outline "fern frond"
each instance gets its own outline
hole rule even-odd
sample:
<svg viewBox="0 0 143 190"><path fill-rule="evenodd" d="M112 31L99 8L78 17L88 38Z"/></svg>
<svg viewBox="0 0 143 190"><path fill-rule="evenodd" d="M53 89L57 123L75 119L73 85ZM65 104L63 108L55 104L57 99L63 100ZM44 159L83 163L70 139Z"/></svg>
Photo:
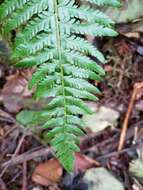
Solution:
<svg viewBox="0 0 143 190"><path fill-rule="evenodd" d="M77 18L83 20L85 20L91 23L98 23L106 25L109 25L114 23L110 18L100 11L99 10L95 10L91 8L86 6L82 6L78 8L78 6L76 5L72 5L70 1L68 5L61 6L59 10L59 15L60 13L61 17L66 18Z"/></svg>
<svg viewBox="0 0 143 190"><path fill-rule="evenodd" d="M0 10L0 18L3 19L7 16L11 14L11 13L17 9L22 8L24 4L25 4L30 0L12 0L14 1L5 0L5 2L1 5Z"/></svg>
<svg viewBox="0 0 143 190"><path fill-rule="evenodd" d="M102 53L85 39L85 35L100 36L116 36L117 34L113 29L114 22L102 12L98 10L94 10L90 5L103 5L119 6L119 0L85 0L89 5L77 5L75 0L5 0L0 6L0 23L2 27L1 32L2 37L9 42L12 54L11 59L17 63L15 65L26 68L34 66L35 67L35 71L29 83L29 87L31 88L35 87L35 95L36 99L49 97L52 99L47 104L43 110L37 111L32 111L27 113L28 120L22 119L23 123L29 125L27 126L40 124L49 131L45 136L52 146L55 151L55 154L67 171L72 171L74 162L74 153L80 151L77 145L79 141L78 137L84 134L82 130L84 124L80 118L84 114L91 114L92 112L83 100L97 100L96 95L100 93L99 89L94 85L93 85L87 80L94 80L101 81L105 73L102 67L90 58L95 57L98 62L105 63L105 59ZM26 111L17 118L26 117Z"/></svg>
<svg viewBox="0 0 143 190"><path fill-rule="evenodd" d="M47 0L33 0L33 2L30 1L26 4L20 9L17 10L10 19L8 19L4 26L4 29L5 33L9 33L11 30L15 29L25 22L29 20L34 14L37 14L48 8L48 5Z"/></svg>
<svg viewBox="0 0 143 190"><path fill-rule="evenodd" d="M53 14L50 13L46 11L43 12L36 17L37 18L32 19L32 21L29 21L23 30L17 34L17 38L15 39L16 43L15 41L15 46L18 46L19 44L27 42L37 35L39 33L42 31L49 32L50 30L50 26L52 23L53 18Z"/></svg>
<svg viewBox="0 0 143 190"><path fill-rule="evenodd" d="M73 66L69 64L66 64L64 67L65 73L73 76L74 77L86 79L90 79L98 81L102 80L101 79L101 77L94 72L92 71L77 67Z"/></svg>
<svg viewBox="0 0 143 190"><path fill-rule="evenodd" d="M45 48L42 52L38 52L37 54L29 56L29 57L25 57L26 55L19 55L19 58L22 58L24 56L25 58L24 58L17 63L16 65L20 67L31 67L37 65L39 65L46 62L46 61L50 61L49 60L54 58L55 49L51 49ZM16 57L15 53L13 56L13 59L17 58Z"/></svg>
<svg viewBox="0 0 143 190"><path fill-rule="evenodd" d="M76 24L72 23L74 24L68 24L70 25L65 24L65 31L69 31L75 33L84 35L87 34L85 35L98 36L115 36L118 34L112 29L107 27L101 26L103 25L93 24Z"/></svg>
<svg viewBox="0 0 143 190"><path fill-rule="evenodd" d="M50 110L45 109L45 110L41 112L41 117L47 118L56 117L60 117L64 115L64 110L61 106L61 108L58 107Z"/></svg>
<svg viewBox="0 0 143 190"><path fill-rule="evenodd" d="M24 45L24 43L19 45L17 49L15 49L15 52L20 55L20 54L22 55L26 55L26 56L37 53L37 52L41 50L45 47L49 47L52 46L53 42L55 45L55 40L53 35L49 35L48 33L43 33L39 35L38 35L30 41L30 45L27 41ZM17 48L17 45L16 46Z"/></svg>
<svg viewBox="0 0 143 190"><path fill-rule="evenodd" d="M105 75L105 71L103 70L101 66L100 66L95 62L94 62L89 58L88 57L83 55L78 52L73 51L71 52L65 52L65 56L68 63L69 62L73 65L79 66L79 67L88 69L96 72L99 73L99 74L104 76ZM105 60L103 56L101 55L103 54L98 54L98 52L95 52L96 56L100 61L104 63ZM84 61L84 65L83 63Z"/></svg>
<svg viewBox="0 0 143 190"><path fill-rule="evenodd" d="M58 66L57 64L49 63L47 64L45 63L41 65L33 75L32 78L29 83L29 88L32 89L32 87L38 85L38 83L45 79L48 73L51 74L53 71L54 73L57 66Z"/></svg>
<svg viewBox="0 0 143 190"><path fill-rule="evenodd" d="M55 96L59 91L61 87L62 86L56 85L57 81L61 80L60 79L60 76L55 74L54 75L50 75L45 77L43 80L38 83L35 94L35 97L40 98L42 97L42 95L49 97L51 96Z"/></svg>
<svg viewBox="0 0 143 190"><path fill-rule="evenodd" d="M87 107L87 106L81 99L68 96L67 95L66 101L68 106L68 103L70 105L74 105L80 108L81 110L82 108L84 112L85 110L86 114L92 114L93 113L89 107Z"/></svg>
<svg viewBox="0 0 143 190"><path fill-rule="evenodd" d="M100 51L97 49L91 44L86 40L83 39L79 37L71 36L73 37L69 37L65 40L64 38L63 40L63 45L66 49L70 49L76 51L78 51L82 53L88 54L92 56L94 56L102 62L104 62L104 58Z"/></svg>
<svg viewBox="0 0 143 190"><path fill-rule="evenodd" d="M65 87L65 89L67 93L68 94L73 96L77 98L81 98L86 100L90 100L97 101L98 99L96 96L91 93L87 91L83 90L82 91L74 88L69 87Z"/></svg>
<svg viewBox="0 0 143 190"><path fill-rule="evenodd" d="M77 89L83 90L87 90L88 92L95 93L96 94L101 92L97 89L99 88L97 88L85 80L83 79L68 77L64 77L65 81L65 84L69 85L67 86L73 87Z"/></svg>
<svg viewBox="0 0 143 190"><path fill-rule="evenodd" d="M85 0L87 1L94 4L99 5L107 5L115 7L119 7L120 6L120 2L117 0Z"/></svg>

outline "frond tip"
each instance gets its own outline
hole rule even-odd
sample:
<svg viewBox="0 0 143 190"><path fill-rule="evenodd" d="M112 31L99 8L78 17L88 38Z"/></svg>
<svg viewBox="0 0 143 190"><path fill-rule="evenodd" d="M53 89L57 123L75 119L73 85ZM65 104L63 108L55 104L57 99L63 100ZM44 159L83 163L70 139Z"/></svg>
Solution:
<svg viewBox="0 0 143 190"><path fill-rule="evenodd" d="M100 36L116 36L117 34L113 29L113 21L101 11L92 9L91 6L81 5L82 6L76 5L76 0L5 0L0 6L0 20L2 35L5 40L8 40L12 54L11 59L16 62L16 66L20 66L26 68L34 66L35 71L29 84L29 88L35 87L35 98L52 97L43 110L39 111L25 111L19 114L17 118L23 125L31 126L36 125L42 125L46 132L45 137L52 146L57 157L68 172L72 171L74 163L74 153L80 151L77 145L78 143L78 138L84 134L83 130L84 124L80 118L84 114L91 114L92 112L89 107L85 104L83 100L99 100L95 95L100 93L97 87L89 82L91 80L101 81L105 73L102 67L90 58L92 57L96 58L97 62L105 63L105 58L101 52L86 40L85 35ZM100 5L119 6L120 4L118 0L84 0L91 4Z"/></svg>

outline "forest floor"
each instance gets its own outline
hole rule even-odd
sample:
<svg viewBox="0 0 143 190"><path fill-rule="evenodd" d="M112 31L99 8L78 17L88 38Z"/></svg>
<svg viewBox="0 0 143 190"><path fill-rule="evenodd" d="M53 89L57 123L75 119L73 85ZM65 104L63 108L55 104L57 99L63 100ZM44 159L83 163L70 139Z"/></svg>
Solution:
<svg viewBox="0 0 143 190"><path fill-rule="evenodd" d="M120 34L117 38L94 39L94 44L99 47L106 56L108 61L104 66L106 73L105 79L100 83L93 81L100 88L102 92L98 103L90 102L86 103L95 111L95 115L91 116L86 116L83 118L86 122L87 128L85 137L81 138L80 144L81 152L76 155L76 159L75 168L72 174L69 174L63 170L58 161L53 158L53 154L51 150L41 139L42 131L39 133L34 132L19 125L16 120L16 115L23 109L36 109L44 105L45 101L36 102L32 98L33 92L28 90L28 81L32 74L32 70L16 70L11 66L7 64L8 60L6 59L7 51L1 42L0 47L3 51L3 57L0 64L0 190L42 190L46 189L55 190L84 190L89 189L106 190L110 189L117 190L127 189L128 190L143 190L143 112L143 37L142 32L131 30L131 25L125 24L116 26ZM92 184L89 184L88 174L89 174ZM98 169L104 169L101 174ZM103 184L101 184L100 179L103 179ZM105 188L110 185L111 187Z"/></svg>

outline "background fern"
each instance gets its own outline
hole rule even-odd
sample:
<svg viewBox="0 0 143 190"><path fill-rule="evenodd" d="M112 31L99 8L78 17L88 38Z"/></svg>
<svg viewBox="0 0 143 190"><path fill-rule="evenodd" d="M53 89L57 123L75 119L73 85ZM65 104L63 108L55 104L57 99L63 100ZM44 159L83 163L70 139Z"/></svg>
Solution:
<svg viewBox="0 0 143 190"><path fill-rule="evenodd" d="M45 97L53 97L53 98L43 111L28 113L31 113L30 118L26 124L30 124L34 125L38 123L43 124L43 128L52 130L45 135L47 139L51 140L51 144L55 151L57 157L67 171L71 171L73 169L74 157L74 152L80 151L77 145L78 141L78 137L84 134L81 128L85 126L79 117L79 115L85 114L91 114L92 112L83 101L84 99L89 100L97 100L96 94L101 93L95 86L88 82L88 79L100 81L105 73L101 66L89 58L89 56L95 56L101 63L105 62L104 56L91 44L85 39L84 35L101 36L116 36L117 34L112 28L113 21L103 13L97 10L93 10L90 6L76 5L75 0L5 0L0 6L1 33L4 39L8 41L11 48L11 58L17 65L25 68L34 66L37 68L30 81L29 86L31 89L34 85L36 88L35 96L38 98ZM119 0L87 0L87 2L97 5L104 5L119 6ZM16 33L13 35L13 30Z"/></svg>

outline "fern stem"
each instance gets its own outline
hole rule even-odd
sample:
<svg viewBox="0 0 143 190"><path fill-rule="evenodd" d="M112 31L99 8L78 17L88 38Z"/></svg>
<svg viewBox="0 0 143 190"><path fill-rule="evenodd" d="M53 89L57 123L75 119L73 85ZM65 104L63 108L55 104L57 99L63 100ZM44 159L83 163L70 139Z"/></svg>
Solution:
<svg viewBox="0 0 143 190"><path fill-rule="evenodd" d="M60 22L60 20L58 8L58 0L54 0L54 12L55 16L56 32L56 38L57 44L56 42L57 46L58 56L60 64L61 76L62 92L62 94L64 98L64 125L63 130L64 130L63 132L67 131L65 130L67 122L67 116L66 101L65 87L64 80L64 71L62 61L62 56L61 51L62 53L61 40L60 24L59 26Z"/></svg>

